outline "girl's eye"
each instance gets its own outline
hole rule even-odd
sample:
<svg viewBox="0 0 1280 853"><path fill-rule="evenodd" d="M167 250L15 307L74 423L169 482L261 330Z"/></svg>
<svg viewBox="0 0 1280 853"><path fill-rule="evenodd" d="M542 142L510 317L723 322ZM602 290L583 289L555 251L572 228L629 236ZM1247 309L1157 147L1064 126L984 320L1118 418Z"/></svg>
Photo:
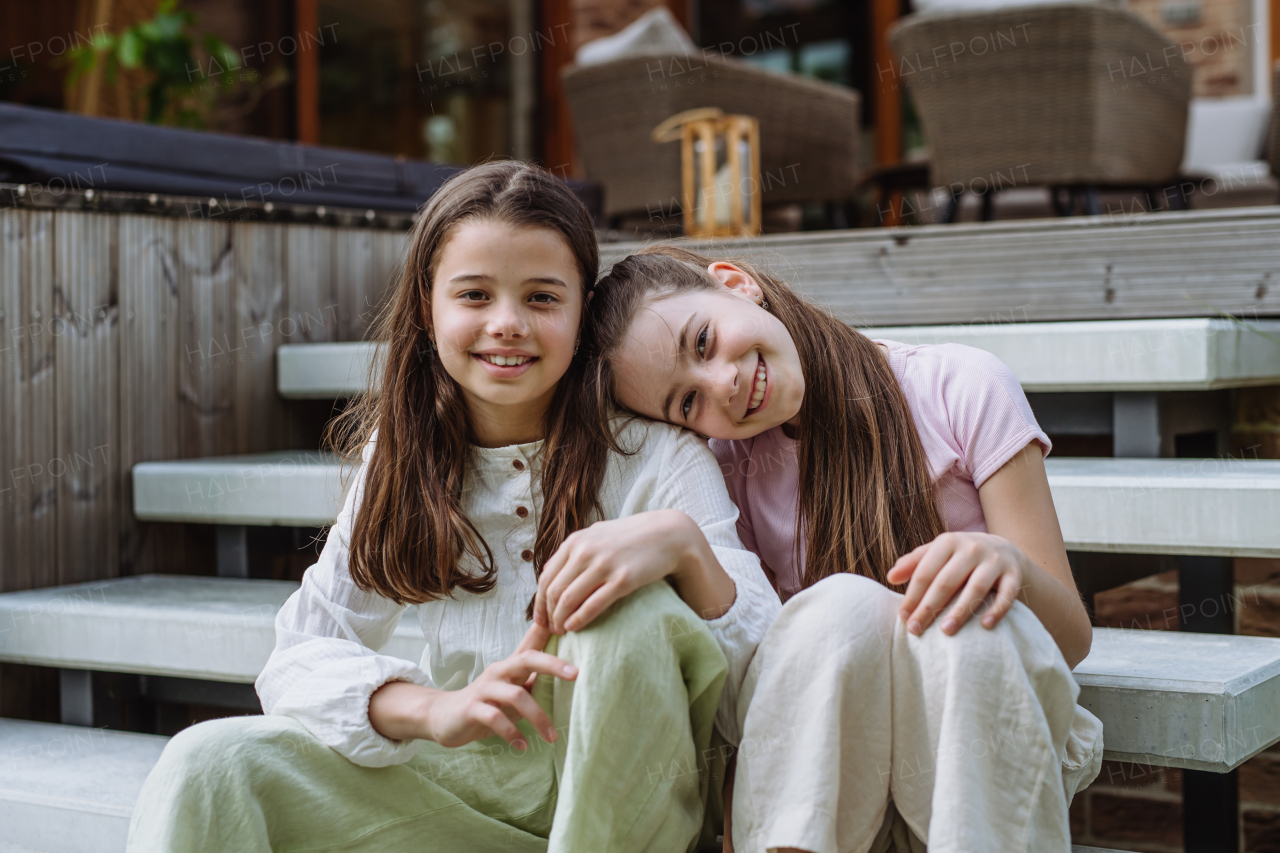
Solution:
<svg viewBox="0 0 1280 853"><path fill-rule="evenodd" d="M706 353L705 352L708 334L708 330L705 326L699 333L696 340L696 349L700 357Z"/></svg>
<svg viewBox="0 0 1280 853"><path fill-rule="evenodd" d="M694 393L692 392L686 395L681 404L681 414L683 419L687 420L694 400Z"/></svg>
<svg viewBox="0 0 1280 853"><path fill-rule="evenodd" d="M480 301L486 298L483 292L477 290L473 290L462 293L459 297L465 301Z"/></svg>
<svg viewBox="0 0 1280 853"><path fill-rule="evenodd" d="M559 300L552 294L548 293L537 293L530 297L530 300L536 303L545 305L552 304Z"/></svg>

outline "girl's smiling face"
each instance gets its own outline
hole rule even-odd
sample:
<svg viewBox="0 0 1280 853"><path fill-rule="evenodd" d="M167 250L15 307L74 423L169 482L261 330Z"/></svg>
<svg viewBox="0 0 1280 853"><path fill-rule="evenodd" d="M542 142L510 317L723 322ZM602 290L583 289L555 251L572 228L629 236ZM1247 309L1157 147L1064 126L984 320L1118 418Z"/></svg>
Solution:
<svg viewBox="0 0 1280 853"><path fill-rule="evenodd" d="M689 428L705 436L720 439L746 439L785 423L796 424L806 388L797 348L782 322L759 305L763 294L753 279L734 265L717 261L707 271L724 286L716 291L688 291L654 299L636 313L614 361L617 402L640 415Z"/></svg>
<svg viewBox="0 0 1280 853"><path fill-rule="evenodd" d="M501 446L541 439L545 412L574 355L583 305L582 284L573 252L562 234L545 227L517 227L490 219L466 220L454 228L441 250L432 282L431 312L433 338L443 367L462 389L478 440L485 446Z"/></svg>

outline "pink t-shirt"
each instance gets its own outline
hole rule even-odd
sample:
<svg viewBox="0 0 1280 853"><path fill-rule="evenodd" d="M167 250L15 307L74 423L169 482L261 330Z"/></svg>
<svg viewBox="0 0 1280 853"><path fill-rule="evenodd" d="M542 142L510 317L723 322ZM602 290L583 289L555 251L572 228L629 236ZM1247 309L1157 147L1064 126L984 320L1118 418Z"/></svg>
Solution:
<svg viewBox="0 0 1280 853"><path fill-rule="evenodd" d="M944 524L948 530L985 532L986 526L977 488L1031 441L1039 441L1046 456L1051 446L1048 438L1039 427L1017 379L1003 361L984 351L958 344L908 345L891 341L877 341L886 348L890 365L904 392L929 463ZM794 557L798 514L798 470L797 443L777 427L745 441L711 440L710 445L720 463L730 495L740 511L737 527L742 543L772 569L774 585L784 601L802 588L802 572Z"/></svg>

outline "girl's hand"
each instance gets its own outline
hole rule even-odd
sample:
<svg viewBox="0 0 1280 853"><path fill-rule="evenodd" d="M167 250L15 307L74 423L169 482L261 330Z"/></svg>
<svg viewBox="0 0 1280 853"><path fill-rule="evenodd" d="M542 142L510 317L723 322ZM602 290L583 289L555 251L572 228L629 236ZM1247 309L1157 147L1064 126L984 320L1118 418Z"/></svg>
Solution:
<svg viewBox="0 0 1280 853"><path fill-rule="evenodd" d="M710 550L701 531L687 515L677 510L655 510L618 519L598 522L569 536L542 569L534 604L534 622L557 634L583 629L615 602L641 587L682 571L700 549Z"/></svg>
<svg viewBox="0 0 1280 853"><path fill-rule="evenodd" d="M496 734L521 751L529 746L515 723L522 718L527 719L547 742L555 742L558 734L549 717L533 698L530 692L538 674L573 680L577 675L576 667L542 651L550 635L546 627L534 624L529 629L516 651L508 658L490 665L468 686L456 691L433 691L431 700L426 707L424 724L429 738L446 747L455 747Z"/></svg>
<svg viewBox="0 0 1280 853"><path fill-rule="evenodd" d="M945 609L945 615L940 627L944 634L953 635L975 613L992 590L996 592L995 599L982 616L982 625L987 628L993 628L1012 606L1031 567L1025 554L1005 538L985 533L949 532L899 558L885 578L891 583L898 584L909 581L900 610L910 632L919 636Z"/></svg>

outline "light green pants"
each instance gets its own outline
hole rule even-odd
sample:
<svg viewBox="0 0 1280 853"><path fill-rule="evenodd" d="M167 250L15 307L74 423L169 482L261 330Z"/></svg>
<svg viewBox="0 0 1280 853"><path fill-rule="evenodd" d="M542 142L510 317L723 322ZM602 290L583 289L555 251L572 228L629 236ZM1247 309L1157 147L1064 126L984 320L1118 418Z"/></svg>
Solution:
<svg viewBox="0 0 1280 853"><path fill-rule="evenodd" d="M497 736L452 750L427 741L408 763L382 768L359 767L319 742L297 720L280 716L242 717L199 723L174 737L145 783L133 815L128 846L130 853L209 851L256 853L260 851L535 851L608 853L685 851L697 845L709 789L723 784L712 739L712 725L727 667L725 657L708 629L664 582L633 592L585 630L553 639L549 650L580 667L576 683L540 678L533 692L561 733L555 744L548 744L522 723L530 749L520 754Z"/></svg>

